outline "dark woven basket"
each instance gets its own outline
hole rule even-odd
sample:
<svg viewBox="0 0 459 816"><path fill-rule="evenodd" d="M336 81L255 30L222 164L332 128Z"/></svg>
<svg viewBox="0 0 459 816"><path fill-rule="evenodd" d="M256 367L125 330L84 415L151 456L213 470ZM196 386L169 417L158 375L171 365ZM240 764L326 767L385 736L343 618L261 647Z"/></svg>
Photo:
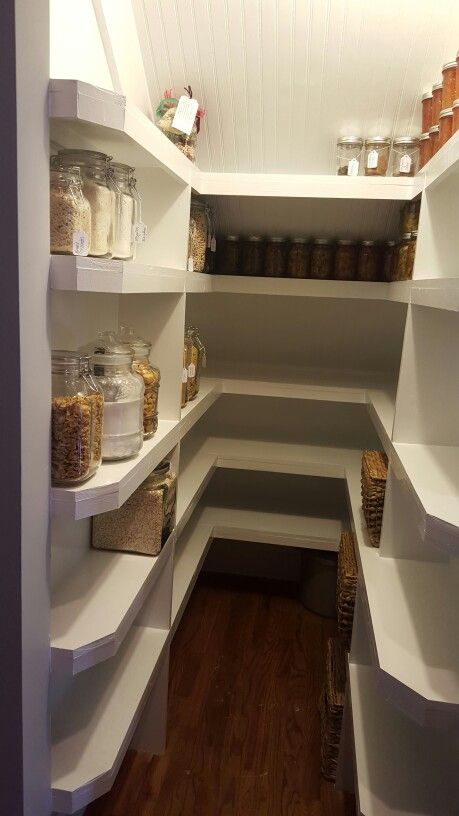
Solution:
<svg viewBox="0 0 459 816"><path fill-rule="evenodd" d="M355 556L354 541L354 535L350 532L342 532L338 555L337 590L337 607L338 631L342 642L346 650L350 650L357 583L358 568Z"/></svg>
<svg viewBox="0 0 459 816"><path fill-rule="evenodd" d="M342 720L345 696L346 680L346 653L343 645L338 638L330 638L327 643L326 662L326 677L324 690L321 699L321 766L322 774L327 780L335 781L337 767Z"/></svg>
<svg viewBox="0 0 459 816"><path fill-rule="evenodd" d="M373 546L379 546L386 485L388 460L385 454L379 451L371 451L365 450L362 455L361 484L362 505L370 540Z"/></svg>

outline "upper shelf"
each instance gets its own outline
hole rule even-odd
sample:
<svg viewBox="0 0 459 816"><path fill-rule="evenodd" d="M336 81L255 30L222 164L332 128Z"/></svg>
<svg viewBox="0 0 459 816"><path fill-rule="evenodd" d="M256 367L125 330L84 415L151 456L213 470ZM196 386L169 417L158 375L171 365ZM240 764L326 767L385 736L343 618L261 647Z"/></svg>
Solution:
<svg viewBox="0 0 459 816"><path fill-rule="evenodd" d="M425 190L431 189L437 185L452 174L459 171L459 131L455 133L424 167L421 173L417 178L425 177Z"/></svg>
<svg viewBox="0 0 459 816"><path fill-rule="evenodd" d="M144 265L133 261L112 260L70 255L51 255L50 266L50 285L52 289L68 291L112 293L124 294L143 293L181 293L185 291L186 272L184 270Z"/></svg>

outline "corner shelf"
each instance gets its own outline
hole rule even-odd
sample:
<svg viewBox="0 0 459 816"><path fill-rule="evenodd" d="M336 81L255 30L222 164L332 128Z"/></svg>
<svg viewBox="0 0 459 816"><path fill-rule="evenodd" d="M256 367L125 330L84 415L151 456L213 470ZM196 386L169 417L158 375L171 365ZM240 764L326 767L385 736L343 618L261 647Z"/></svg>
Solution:
<svg viewBox="0 0 459 816"><path fill-rule="evenodd" d="M185 274L184 270L144 265L133 261L127 261L92 258L88 257L63 255L51 255L50 266L50 286L54 290L124 294L147 293L181 293L185 291Z"/></svg>
<svg viewBox="0 0 459 816"><path fill-rule="evenodd" d="M437 152L424 167L421 172L416 178L420 180L425 180L425 187L426 191L435 187L452 174L459 171L459 132L456 132Z"/></svg>

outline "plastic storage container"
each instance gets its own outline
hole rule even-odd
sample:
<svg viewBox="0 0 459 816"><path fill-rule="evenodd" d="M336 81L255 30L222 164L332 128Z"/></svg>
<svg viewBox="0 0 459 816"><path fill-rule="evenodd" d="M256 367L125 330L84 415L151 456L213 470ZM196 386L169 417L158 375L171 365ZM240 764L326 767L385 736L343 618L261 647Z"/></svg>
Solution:
<svg viewBox="0 0 459 816"><path fill-rule="evenodd" d="M453 111L452 107L445 109L440 112L439 129L439 136L438 147L441 148L451 137L453 133Z"/></svg>
<svg viewBox="0 0 459 816"><path fill-rule="evenodd" d="M359 175L360 165L363 149L363 139L359 137L343 137L337 140L337 175L355 176Z"/></svg>
<svg viewBox="0 0 459 816"><path fill-rule="evenodd" d="M137 220L137 201L133 191L131 181L135 169L128 165L117 163L111 163L109 167L109 174L115 193L115 216L113 250L113 258L125 260L131 260L135 258L136 246L134 238L134 231Z"/></svg>
<svg viewBox="0 0 459 816"><path fill-rule="evenodd" d="M422 102L422 132L425 133L429 130L433 123L432 120L432 92L428 91L422 95L421 104Z"/></svg>
<svg viewBox="0 0 459 816"><path fill-rule="evenodd" d="M317 238L313 240L311 251L310 277L314 279L330 279L333 275L333 263L334 249L332 241L326 238Z"/></svg>
<svg viewBox="0 0 459 816"><path fill-rule="evenodd" d="M457 65L456 60L443 64L442 73L442 109L446 109L451 107L456 97L456 71Z"/></svg>
<svg viewBox="0 0 459 816"><path fill-rule="evenodd" d="M361 281L377 281L379 274L379 248L374 240L364 240L359 249L357 267L357 279Z"/></svg>
<svg viewBox="0 0 459 816"><path fill-rule="evenodd" d="M308 277L310 256L310 248L306 238L300 237L296 238L292 238L288 251L287 262L287 267L286 271L287 277L303 279Z"/></svg>
<svg viewBox="0 0 459 816"><path fill-rule="evenodd" d="M420 152L419 159L419 168L422 169L425 165L431 158L431 144L430 140L429 131L421 134L419 141Z"/></svg>
<svg viewBox="0 0 459 816"><path fill-rule="evenodd" d="M143 445L143 424L144 384L142 378L132 371L133 353L128 345L117 347L116 351L94 354L91 359L91 370L104 395L104 410L102 444L102 459L107 460L119 460L137 455Z"/></svg>
<svg viewBox="0 0 459 816"><path fill-rule="evenodd" d="M235 235L227 235L223 242L221 254L221 265L219 272L224 275L236 275L240 274L241 268L241 244L239 236Z"/></svg>
<svg viewBox="0 0 459 816"><path fill-rule="evenodd" d="M355 280L356 275L357 257L357 246L353 240L342 239L337 241L334 264L334 279L344 281Z"/></svg>
<svg viewBox="0 0 459 816"><path fill-rule="evenodd" d="M88 255L91 238L91 215L89 202L84 195L79 167L73 168L63 168L50 171L50 251L57 254Z"/></svg>
<svg viewBox="0 0 459 816"><path fill-rule="evenodd" d="M286 247L285 238L275 236L269 238L266 243L265 250L264 273L266 277L281 277L285 276L286 258Z"/></svg>
<svg viewBox="0 0 459 816"><path fill-rule="evenodd" d="M391 140L386 137L376 137L365 140L365 176L385 176L387 172L389 160Z"/></svg>
<svg viewBox="0 0 459 816"><path fill-rule="evenodd" d="M419 139L412 137L398 137L393 141L392 156L392 175L398 177L407 177L414 176L418 170L419 156Z"/></svg>
<svg viewBox="0 0 459 816"><path fill-rule="evenodd" d="M263 273L264 251L263 240L261 236L255 235L250 235L244 242L242 256L242 274L245 276L261 276Z"/></svg>
<svg viewBox="0 0 459 816"><path fill-rule="evenodd" d="M439 115L442 108L442 90L443 86L442 82L432 85L432 123L431 127L438 124L439 120Z"/></svg>

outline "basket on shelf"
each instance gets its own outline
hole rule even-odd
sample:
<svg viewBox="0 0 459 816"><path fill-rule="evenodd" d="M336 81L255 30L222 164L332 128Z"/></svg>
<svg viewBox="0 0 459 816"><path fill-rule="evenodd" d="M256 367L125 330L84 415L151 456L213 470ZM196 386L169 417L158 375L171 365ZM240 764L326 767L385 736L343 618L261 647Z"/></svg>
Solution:
<svg viewBox="0 0 459 816"><path fill-rule="evenodd" d="M354 543L354 535L350 532L342 532L338 555L337 590L337 607L338 631L342 642L346 650L350 649L354 611L357 583L357 577L358 569L355 556Z"/></svg>
<svg viewBox="0 0 459 816"><path fill-rule="evenodd" d="M335 781L338 759L342 719L345 698L346 678L346 653L343 645L338 638L329 638L327 643L326 662L326 674L325 685L321 700L321 766L322 774L327 780Z"/></svg>
<svg viewBox="0 0 459 816"><path fill-rule="evenodd" d="M371 451L367 450L362 453L361 484L362 505L371 543L375 547L379 546L386 486L388 461L386 455L379 451Z"/></svg>

